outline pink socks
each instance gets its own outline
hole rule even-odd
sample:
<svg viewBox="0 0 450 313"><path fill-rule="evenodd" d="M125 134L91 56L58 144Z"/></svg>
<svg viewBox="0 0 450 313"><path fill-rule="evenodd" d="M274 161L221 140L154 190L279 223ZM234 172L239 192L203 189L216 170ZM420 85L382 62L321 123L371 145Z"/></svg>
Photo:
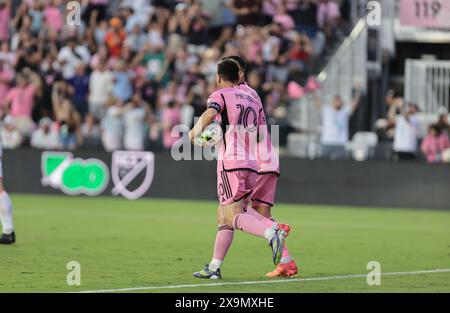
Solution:
<svg viewBox="0 0 450 313"><path fill-rule="evenodd" d="M266 238L267 240L271 240L274 234L275 234L275 230L271 226L267 226L264 222L252 215L247 213L239 213L234 217L233 224L235 229L239 229L250 234L260 237Z"/></svg>
<svg viewBox="0 0 450 313"><path fill-rule="evenodd" d="M232 243L234 235L234 230L224 225L223 225L221 226L220 226L216 236L216 239L214 249L214 253L213 257L214 259L223 261L228 251L228 250Z"/></svg>

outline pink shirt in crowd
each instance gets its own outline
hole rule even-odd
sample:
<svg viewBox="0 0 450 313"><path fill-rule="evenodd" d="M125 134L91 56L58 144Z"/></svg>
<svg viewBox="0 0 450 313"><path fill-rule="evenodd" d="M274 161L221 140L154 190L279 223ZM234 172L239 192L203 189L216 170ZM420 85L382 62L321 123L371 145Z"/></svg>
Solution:
<svg viewBox="0 0 450 313"><path fill-rule="evenodd" d="M291 16L287 14L278 14L274 16L273 21L282 25L284 29L289 30L294 29L295 27L295 23Z"/></svg>
<svg viewBox="0 0 450 313"><path fill-rule="evenodd" d="M59 31L63 28L63 19L60 11L57 7L47 6L44 10L44 14L46 22L49 27L50 28L54 30Z"/></svg>
<svg viewBox="0 0 450 313"><path fill-rule="evenodd" d="M36 89L34 85L31 84L23 88L17 87L10 89L6 96L6 101L11 101L11 110L10 114L14 117L26 117L31 118L32 114L33 107L34 101L34 97Z"/></svg>
<svg viewBox="0 0 450 313"><path fill-rule="evenodd" d="M163 110L162 119L163 123L169 125L169 127L164 129L163 136L163 143L165 148L171 148L174 143L180 138L178 137L172 137L172 128L177 125L181 124L181 117L180 110L177 108L166 108Z"/></svg>
<svg viewBox="0 0 450 313"><path fill-rule="evenodd" d="M9 70L0 70L0 103L3 103L2 99L5 99L9 89L10 83L13 79L15 74L14 73L13 71Z"/></svg>
<svg viewBox="0 0 450 313"><path fill-rule="evenodd" d="M9 38L9 25L11 12L9 7L6 7L0 10L0 41L8 40Z"/></svg>
<svg viewBox="0 0 450 313"><path fill-rule="evenodd" d="M317 16L318 26L322 26L327 23L329 23L333 20L337 19L337 18L341 17L339 5L334 1L332 0L326 3L321 3L319 6Z"/></svg>
<svg viewBox="0 0 450 313"><path fill-rule="evenodd" d="M443 133L437 137L429 135L423 139L421 147L422 152L424 153L426 157L428 162L432 163L436 162L440 162L442 152L450 147L450 141L447 134Z"/></svg>
<svg viewBox="0 0 450 313"><path fill-rule="evenodd" d="M275 0L271 1L263 1L263 11L266 15L273 16L276 14L277 8L278 6L283 5L283 0Z"/></svg>

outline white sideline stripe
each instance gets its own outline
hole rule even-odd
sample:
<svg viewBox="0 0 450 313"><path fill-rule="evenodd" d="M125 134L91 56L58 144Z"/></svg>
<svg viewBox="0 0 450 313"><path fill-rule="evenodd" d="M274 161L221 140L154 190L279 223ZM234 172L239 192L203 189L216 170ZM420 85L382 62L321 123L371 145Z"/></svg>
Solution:
<svg viewBox="0 0 450 313"><path fill-rule="evenodd" d="M188 288L207 287L226 286L249 285L267 284L286 283L313 281L320 281L335 280L353 278L365 278L369 274L352 274L350 275L343 275L319 277L305 278L301 278L297 279L293 278L288 278L276 280L254 281L230 282L215 283L193 284L166 286L133 287L135 288L107 289L101 290L81 291L77 293L108 293L115 292L138 291L148 290L171 289ZM450 272L450 269L435 269L433 270L426 270L406 272L393 272L381 273L382 276L401 276L425 274L442 273Z"/></svg>

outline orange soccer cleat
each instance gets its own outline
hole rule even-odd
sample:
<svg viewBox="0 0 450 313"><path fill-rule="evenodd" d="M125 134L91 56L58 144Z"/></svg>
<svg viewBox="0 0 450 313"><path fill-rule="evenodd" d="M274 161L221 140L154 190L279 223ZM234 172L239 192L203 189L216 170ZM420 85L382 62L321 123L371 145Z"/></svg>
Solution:
<svg viewBox="0 0 450 313"><path fill-rule="evenodd" d="M287 238L291 230L291 227L289 225L285 224L278 224L278 228L284 230L286 234L286 236Z"/></svg>
<svg viewBox="0 0 450 313"><path fill-rule="evenodd" d="M293 260L288 263L278 265L275 270L266 274L266 277L272 278L277 277L293 277L297 275L298 271L296 264L294 260Z"/></svg>

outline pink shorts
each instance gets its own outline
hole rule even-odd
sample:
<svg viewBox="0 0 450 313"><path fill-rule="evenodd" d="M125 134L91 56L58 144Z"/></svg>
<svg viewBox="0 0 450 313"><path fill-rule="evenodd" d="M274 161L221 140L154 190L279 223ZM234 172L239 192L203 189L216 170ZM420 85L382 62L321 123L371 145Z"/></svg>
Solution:
<svg viewBox="0 0 450 313"><path fill-rule="evenodd" d="M253 191L257 178L257 173L249 170L245 170L227 171L222 170L217 172L218 177L217 182L218 197L221 205L229 205L235 202L242 201L240 200L248 201Z"/></svg>
<svg viewBox="0 0 450 313"><path fill-rule="evenodd" d="M258 175L255 187L254 188L254 192L252 196L252 207L258 206L263 204L271 206L274 206L276 188L278 179L278 175L274 173L268 173L264 174Z"/></svg>

